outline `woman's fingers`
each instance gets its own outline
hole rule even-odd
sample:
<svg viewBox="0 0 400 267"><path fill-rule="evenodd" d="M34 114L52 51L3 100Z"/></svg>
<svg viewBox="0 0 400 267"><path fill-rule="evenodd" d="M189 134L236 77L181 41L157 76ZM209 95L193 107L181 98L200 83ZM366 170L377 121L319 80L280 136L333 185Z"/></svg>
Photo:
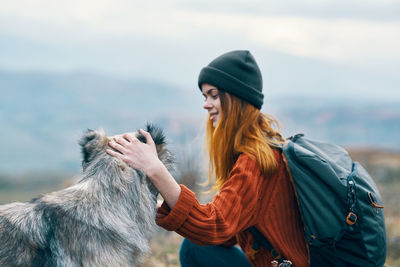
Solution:
<svg viewBox="0 0 400 267"><path fill-rule="evenodd" d="M138 140L134 134L125 133L121 136L117 136L109 142L109 146L114 149L107 151L110 155L117 156L129 165L134 168L142 170L146 172L146 168L147 169L152 166L156 166L159 160L155 144L150 134L150 133L140 130L141 134L145 135L146 143L143 143Z"/></svg>
<svg viewBox="0 0 400 267"><path fill-rule="evenodd" d="M118 136L120 137L115 137L114 140L115 142L124 147L127 147L125 146L129 145L130 142L126 139L122 137Z"/></svg>
<svg viewBox="0 0 400 267"><path fill-rule="evenodd" d="M132 143L133 142L137 140L138 140L135 136L129 133L125 133L124 135L123 133L123 138L127 140L127 141Z"/></svg>
<svg viewBox="0 0 400 267"><path fill-rule="evenodd" d="M110 149L106 149L106 152L111 155L115 157L123 158L122 157L123 155L122 154L117 152Z"/></svg>
<svg viewBox="0 0 400 267"><path fill-rule="evenodd" d="M146 139L146 143L152 146L154 146L154 142L150 134L150 133L147 132L142 129L140 129L140 133L142 133L145 137Z"/></svg>
<svg viewBox="0 0 400 267"><path fill-rule="evenodd" d="M115 139L111 141L110 140L109 144L111 147L120 152L123 154L127 153L126 152L126 148L125 147L121 145L121 141L120 143L117 143ZM124 142L128 143L127 141Z"/></svg>

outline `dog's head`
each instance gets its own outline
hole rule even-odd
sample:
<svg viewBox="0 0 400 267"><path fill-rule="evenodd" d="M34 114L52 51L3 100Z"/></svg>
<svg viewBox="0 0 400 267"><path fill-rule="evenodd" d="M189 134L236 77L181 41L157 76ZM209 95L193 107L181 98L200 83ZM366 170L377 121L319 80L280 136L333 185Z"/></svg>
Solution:
<svg viewBox="0 0 400 267"><path fill-rule="evenodd" d="M112 174L114 172L109 169L113 169L115 174L123 173L127 173L127 170L131 169L139 177L145 176L140 171L132 169L124 162L120 159L112 156L106 153L106 149L112 149L108 144L111 139L116 136L109 137L103 130L88 130L81 139L79 143L81 147L82 157L82 165L84 171L91 166L96 166L95 170L99 170L111 173ZM161 129L151 124L146 124L146 131L150 133L155 143L159 159L165 164L168 169L171 169L173 164L173 159L170 153L166 148L165 136ZM146 138L138 131L133 133L141 142L146 143ZM149 183L150 190L155 194L156 191L153 185Z"/></svg>

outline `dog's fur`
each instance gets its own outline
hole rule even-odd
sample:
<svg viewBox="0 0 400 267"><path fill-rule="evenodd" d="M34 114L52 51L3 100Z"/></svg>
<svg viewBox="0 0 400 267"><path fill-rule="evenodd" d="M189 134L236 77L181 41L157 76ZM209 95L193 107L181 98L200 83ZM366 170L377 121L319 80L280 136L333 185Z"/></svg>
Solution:
<svg viewBox="0 0 400 267"><path fill-rule="evenodd" d="M80 142L83 156L83 172L79 182L63 190L47 194L26 203L13 203L0 206L0 266L133 266L139 263L142 256L149 252L149 246L148 242L155 226L156 189L142 172L131 168L121 160L106 153L105 149L110 148L107 142L111 139L102 131L93 131L89 130L82 138ZM172 160L170 154L165 147L164 135L160 130L148 124L147 128L156 144L159 157L167 167L172 167ZM140 141L145 142L144 136L137 134Z"/></svg>

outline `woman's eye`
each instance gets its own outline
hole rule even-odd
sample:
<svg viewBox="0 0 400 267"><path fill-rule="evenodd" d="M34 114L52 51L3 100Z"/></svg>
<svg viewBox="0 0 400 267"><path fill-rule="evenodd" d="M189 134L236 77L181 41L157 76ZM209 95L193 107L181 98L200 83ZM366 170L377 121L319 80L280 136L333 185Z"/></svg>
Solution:
<svg viewBox="0 0 400 267"><path fill-rule="evenodd" d="M215 100L216 98L217 100L219 96L218 92L217 94L206 96L202 96L205 98L202 100L207 101L208 97L210 97Z"/></svg>

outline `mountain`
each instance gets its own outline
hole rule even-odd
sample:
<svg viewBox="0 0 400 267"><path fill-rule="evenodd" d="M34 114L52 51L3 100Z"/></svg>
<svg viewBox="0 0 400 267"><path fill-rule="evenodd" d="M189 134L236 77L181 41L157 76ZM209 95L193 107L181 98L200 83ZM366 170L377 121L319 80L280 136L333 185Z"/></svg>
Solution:
<svg viewBox="0 0 400 267"><path fill-rule="evenodd" d="M202 97L194 82L193 88L183 88L156 80L123 79L90 73L55 74L30 72L21 73L0 72L0 127L1 131L0 146L0 173L17 173L33 170L54 170L77 171L80 167L80 155L78 141L83 132L89 128L93 129L102 128L110 135L136 130L144 126L146 122L152 122L164 128L173 148L181 156L185 155L182 151L189 150L201 157L200 150L203 138L203 132L206 112L202 109ZM400 151L400 100L375 103L342 99L328 99L302 96L296 97L291 96L272 99L266 98L263 111L272 114L281 122L285 136L300 132L314 138L326 140L347 146L365 147L370 146Z"/></svg>
<svg viewBox="0 0 400 267"><path fill-rule="evenodd" d="M172 117L183 114L190 117L193 112L191 94L173 86L151 81L142 81L138 80L130 81L93 74L81 73L64 75L58 74L28 73L8 73L2 72L0 76L0 121L1 133L0 171L11 171L23 169L78 169L80 156L77 141L86 129L104 128L108 134L114 134L136 130L144 126L147 121L160 121L160 117ZM200 94L192 89L193 94Z"/></svg>
<svg viewBox="0 0 400 267"><path fill-rule="evenodd" d="M282 99L277 102L284 103L276 112L277 116L284 126L285 132L288 135L298 132L302 132L311 137L336 143L344 146L357 147L375 147L393 150L400 151L400 99L395 99L391 102L378 102L366 101L342 98L333 99L313 98L290 98Z"/></svg>

